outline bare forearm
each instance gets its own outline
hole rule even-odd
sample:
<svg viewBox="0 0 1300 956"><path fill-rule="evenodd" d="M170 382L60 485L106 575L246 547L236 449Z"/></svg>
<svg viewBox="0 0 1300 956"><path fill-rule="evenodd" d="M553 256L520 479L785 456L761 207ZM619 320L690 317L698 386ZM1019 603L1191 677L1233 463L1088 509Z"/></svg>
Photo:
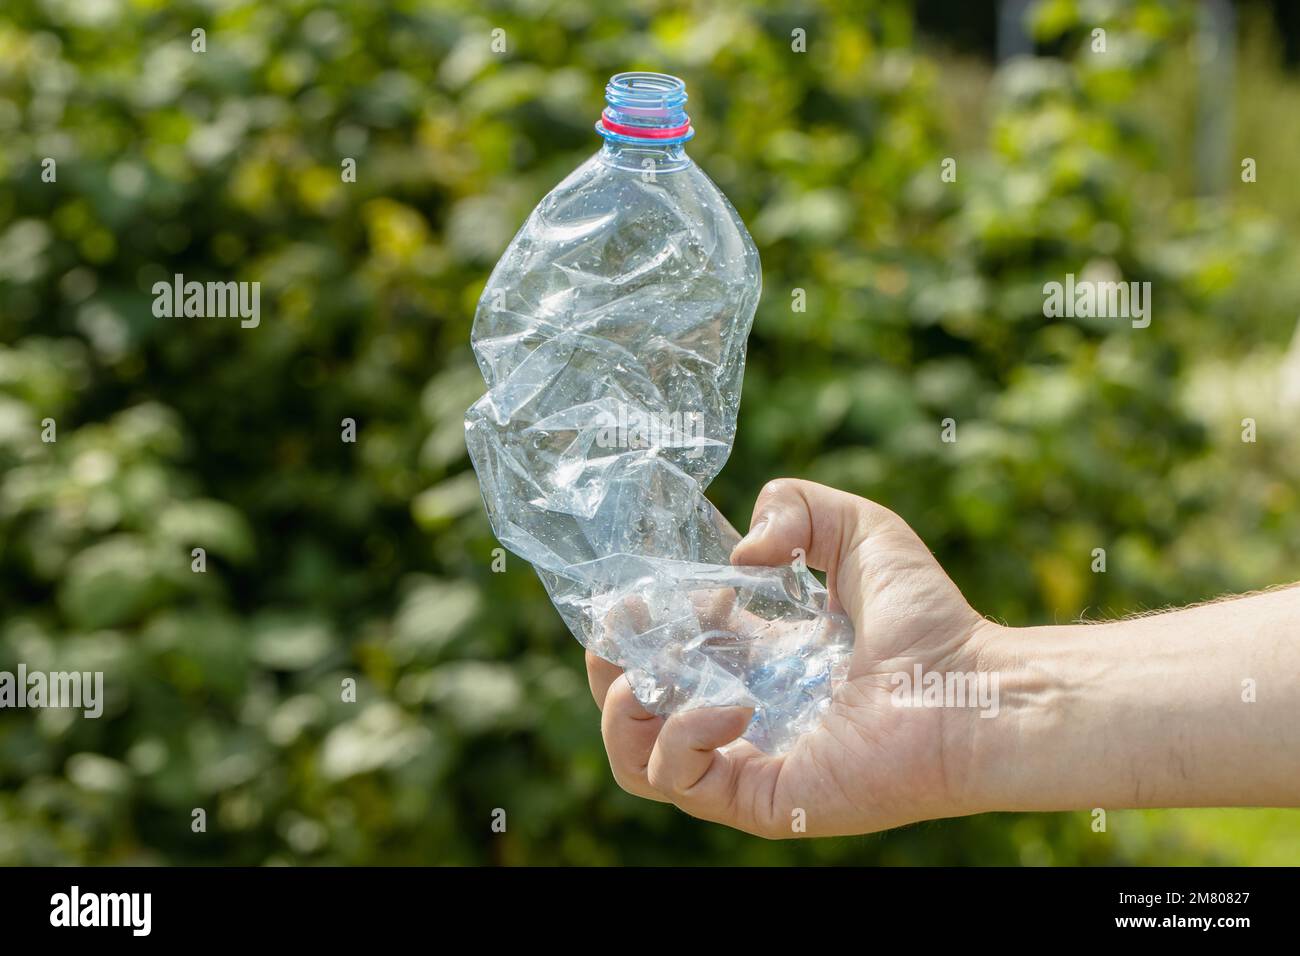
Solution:
<svg viewBox="0 0 1300 956"><path fill-rule="evenodd" d="M986 635L980 658L999 674L1001 711L976 734L973 767L981 767L970 796L980 810L1035 810L1134 807L1300 805L1300 587L1294 587L1183 610L1104 624L990 630Z"/></svg>

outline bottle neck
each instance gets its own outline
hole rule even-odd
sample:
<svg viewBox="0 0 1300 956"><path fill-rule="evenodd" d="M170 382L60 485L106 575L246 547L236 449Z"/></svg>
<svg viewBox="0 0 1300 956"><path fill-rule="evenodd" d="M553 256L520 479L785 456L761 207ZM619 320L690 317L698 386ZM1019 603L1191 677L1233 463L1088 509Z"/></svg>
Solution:
<svg viewBox="0 0 1300 956"><path fill-rule="evenodd" d="M623 73L613 76L606 87L606 106L595 129L605 140L600 156L605 163L619 169L648 174L681 170L692 165L683 145L695 134L684 108L687 99L684 83L675 77L654 73Z"/></svg>
<svg viewBox="0 0 1300 956"><path fill-rule="evenodd" d="M600 154L602 162L621 170L643 173L669 173L688 168L692 163L682 143L662 145L651 142L627 143L607 139L603 145Z"/></svg>

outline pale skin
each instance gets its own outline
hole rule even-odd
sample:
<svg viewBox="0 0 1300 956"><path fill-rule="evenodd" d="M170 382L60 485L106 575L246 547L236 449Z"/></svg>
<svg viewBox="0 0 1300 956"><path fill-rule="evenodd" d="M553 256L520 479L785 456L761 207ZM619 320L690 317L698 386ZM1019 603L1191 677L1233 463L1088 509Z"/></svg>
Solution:
<svg viewBox="0 0 1300 956"><path fill-rule="evenodd" d="M674 805L696 817L771 838L863 834L927 819L991 812L1214 806L1300 806L1300 587L1293 586L1182 610L1109 623L1017 628L995 623L975 612L914 531L896 514L873 502L811 482L784 478L766 485L756 503L750 531L731 555L736 565L779 565L803 548L809 566L825 571L833 605L851 617L857 636L851 667L820 729L805 735L784 755L768 756L739 738L752 714L748 707L697 709L656 718L639 706L619 668L587 653L588 674L614 779L629 793ZM926 671L997 673L1000 699L997 717L983 719L975 707L904 708L891 701L895 675L918 664Z"/></svg>

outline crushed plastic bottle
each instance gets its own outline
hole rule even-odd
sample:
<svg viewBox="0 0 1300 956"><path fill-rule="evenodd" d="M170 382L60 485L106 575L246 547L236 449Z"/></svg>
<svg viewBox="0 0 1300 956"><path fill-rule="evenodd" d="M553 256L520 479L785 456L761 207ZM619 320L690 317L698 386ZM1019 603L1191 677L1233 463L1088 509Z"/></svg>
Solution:
<svg viewBox="0 0 1300 956"><path fill-rule="evenodd" d="M480 299L471 339L488 391L466 414L466 437L493 529L501 543L534 565L555 605L578 640L594 653L623 667L639 701L656 714L702 706L747 705L756 709L745 737L766 752L780 752L818 724L848 666L854 631L845 616L828 611L827 591L799 561L782 567L733 567L729 557L740 536L703 494L732 449L747 341L762 286L758 253L736 210L683 150L692 133L682 81L656 73L623 73L611 78L598 130L604 147L543 198L499 260Z"/></svg>

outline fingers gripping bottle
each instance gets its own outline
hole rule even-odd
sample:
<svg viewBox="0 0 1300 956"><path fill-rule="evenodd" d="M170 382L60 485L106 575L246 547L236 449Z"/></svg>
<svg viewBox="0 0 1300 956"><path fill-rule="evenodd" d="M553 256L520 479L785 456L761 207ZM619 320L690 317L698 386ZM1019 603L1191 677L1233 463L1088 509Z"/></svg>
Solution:
<svg viewBox="0 0 1300 956"><path fill-rule="evenodd" d="M780 752L819 722L846 670L854 636L846 617L828 611L827 592L795 555L786 567L732 567L729 556L740 536L703 495L733 446L747 338L761 291L758 250L734 208L684 151L693 134L682 81L656 73L623 73L607 83L607 106L595 127L605 144L540 202L497 263L479 302L472 330L473 349L489 390L466 414L466 439L494 532L505 546L534 565L558 610L581 644L624 669L639 701L656 714L701 706L748 705L756 710L745 737L766 752Z"/></svg>

